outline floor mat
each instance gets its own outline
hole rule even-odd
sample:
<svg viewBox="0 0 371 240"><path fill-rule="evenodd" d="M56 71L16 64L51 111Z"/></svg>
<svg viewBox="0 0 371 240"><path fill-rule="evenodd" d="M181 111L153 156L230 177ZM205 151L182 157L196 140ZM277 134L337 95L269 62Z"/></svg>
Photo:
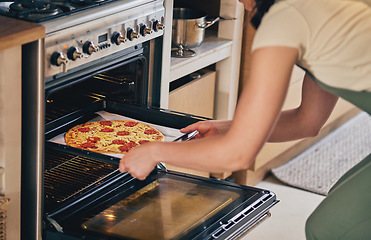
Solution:
<svg viewBox="0 0 371 240"><path fill-rule="evenodd" d="M327 136L287 163L277 168L271 170L274 176L284 183L299 188L323 195L327 195L330 189L343 174L369 154L371 153L371 116L363 112L358 115Z"/></svg>

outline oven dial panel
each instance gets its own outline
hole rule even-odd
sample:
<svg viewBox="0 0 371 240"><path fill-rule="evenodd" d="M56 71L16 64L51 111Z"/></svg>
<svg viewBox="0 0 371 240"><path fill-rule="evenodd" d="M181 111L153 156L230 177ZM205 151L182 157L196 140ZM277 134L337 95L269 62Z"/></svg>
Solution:
<svg viewBox="0 0 371 240"><path fill-rule="evenodd" d="M162 36L164 28L162 24L164 21L164 16L165 12L162 4L156 8L149 6L148 11L141 11L141 14L135 12L128 16L122 13L118 14L119 18L115 15L109 16L105 19L97 19L97 21L91 21L80 25L78 29L67 29L58 33L58 36L47 36L45 41L46 47L46 58L45 77L49 78L61 73L64 73L77 67L82 68L87 64L100 59L120 52L126 49Z"/></svg>
<svg viewBox="0 0 371 240"><path fill-rule="evenodd" d="M78 48L73 46L68 49L67 54L68 59L73 60L71 61L76 61L77 59L82 58L82 54Z"/></svg>
<svg viewBox="0 0 371 240"><path fill-rule="evenodd" d="M115 32L112 34L111 41L111 42L117 45L119 45L126 42L127 40L125 36L126 36L126 32L123 34L119 32ZM108 45L110 44L106 44ZM110 46L106 46L108 47Z"/></svg>

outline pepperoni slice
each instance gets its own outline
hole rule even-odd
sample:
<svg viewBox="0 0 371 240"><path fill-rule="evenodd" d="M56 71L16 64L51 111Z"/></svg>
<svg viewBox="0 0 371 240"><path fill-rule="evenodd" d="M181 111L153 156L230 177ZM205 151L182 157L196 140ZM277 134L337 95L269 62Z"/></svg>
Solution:
<svg viewBox="0 0 371 240"><path fill-rule="evenodd" d="M143 132L148 135L157 134L157 131L153 129L148 129Z"/></svg>
<svg viewBox="0 0 371 240"><path fill-rule="evenodd" d="M112 122L110 121L100 121L100 124L104 126L112 126Z"/></svg>
<svg viewBox="0 0 371 240"><path fill-rule="evenodd" d="M112 128L105 128L101 129L101 132L112 132L115 130Z"/></svg>
<svg viewBox="0 0 371 240"><path fill-rule="evenodd" d="M90 130L90 128L88 127L81 127L83 128L79 128L78 131L81 132L89 132Z"/></svg>
<svg viewBox="0 0 371 240"><path fill-rule="evenodd" d="M95 143L99 141L101 139L98 137L91 137L87 138L88 143L89 142L91 142Z"/></svg>
<svg viewBox="0 0 371 240"><path fill-rule="evenodd" d="M137 146L137 144L135 142L131 141L128 143L126 144L131 148Z"/></svg>
<svg viewBox="0 0 371 240"><path fill-rule="evenodd" d="M121 131L117 132L117 135L120 136L125 136L130 134L130 132L126 131Z"/></svg>
<svg viewBox="0 0 371 240"><path fill-rule="evenodd" d="M142 144L143 144L151 141L148 140L141 140L137 143Z"/></svg>
<svg viewBox="0 0 371 240"><path fill-rule="evenodd" d="M112 141L112 144L116 144L123 145L127 143L125 140L116 139Z"/></svg>
<svg viewBox="0 0 371 240"><path fill-rule="evenodd" d="M123 145L118 148L121 152L125 152L129 150L130 149L128 145L126 144L124 145Z"/></svg>
<svg viewBox="0 0 371 240"><path fill-rule="evenodd" d="M95 148L95 143L93 142L84 142L86 143L82 143L80 146L83 148Z"/></svg>
<svg viewBox="0 0 371 240"><path fill-rule="evenodd" d="M139 122L130 121L128 123L127 121L124 125L127 127L133 127L137 125L138 123Z"/></svg>
<svg viewBox="0 0 371 240"><path fill-rule="evenodd" d="M120 151L124 152L128 151L132 148L138 145L134 142L132 141L127 143L126 143L118 148Z"/></svg>

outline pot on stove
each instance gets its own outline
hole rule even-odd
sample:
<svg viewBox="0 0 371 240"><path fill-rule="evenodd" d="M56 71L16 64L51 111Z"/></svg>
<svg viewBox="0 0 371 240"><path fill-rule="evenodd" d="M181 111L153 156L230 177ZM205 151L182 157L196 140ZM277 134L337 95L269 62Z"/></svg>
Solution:
<svg viewBox="0 0 371 240"><path fill-rule="evenodd" d="M204 39L205 29L211 26L218 21L219 21L219 17L212 20L207 20L207 14L200 10L188 8L174 8L173 13L172 43L172 44L178 48L173 50L172 55L176 57L187 57L192 56L196 53L193 50L189 49L201 45Z"/></svg>

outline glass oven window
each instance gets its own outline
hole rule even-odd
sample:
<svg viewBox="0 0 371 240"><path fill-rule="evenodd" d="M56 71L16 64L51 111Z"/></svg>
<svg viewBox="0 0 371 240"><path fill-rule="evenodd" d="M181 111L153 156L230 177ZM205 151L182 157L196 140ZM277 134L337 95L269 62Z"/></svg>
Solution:
<svg viewBox="0 0 371 240"><path fill-rule="evenodd" d="M117 236L134 239L176 239L183 236L202 224L235 200L241 197L239 193L194 182L187 182L169 178L160 178L126 198L109 207L82 223L81 227L84 229L106 235Z"/></svg>

